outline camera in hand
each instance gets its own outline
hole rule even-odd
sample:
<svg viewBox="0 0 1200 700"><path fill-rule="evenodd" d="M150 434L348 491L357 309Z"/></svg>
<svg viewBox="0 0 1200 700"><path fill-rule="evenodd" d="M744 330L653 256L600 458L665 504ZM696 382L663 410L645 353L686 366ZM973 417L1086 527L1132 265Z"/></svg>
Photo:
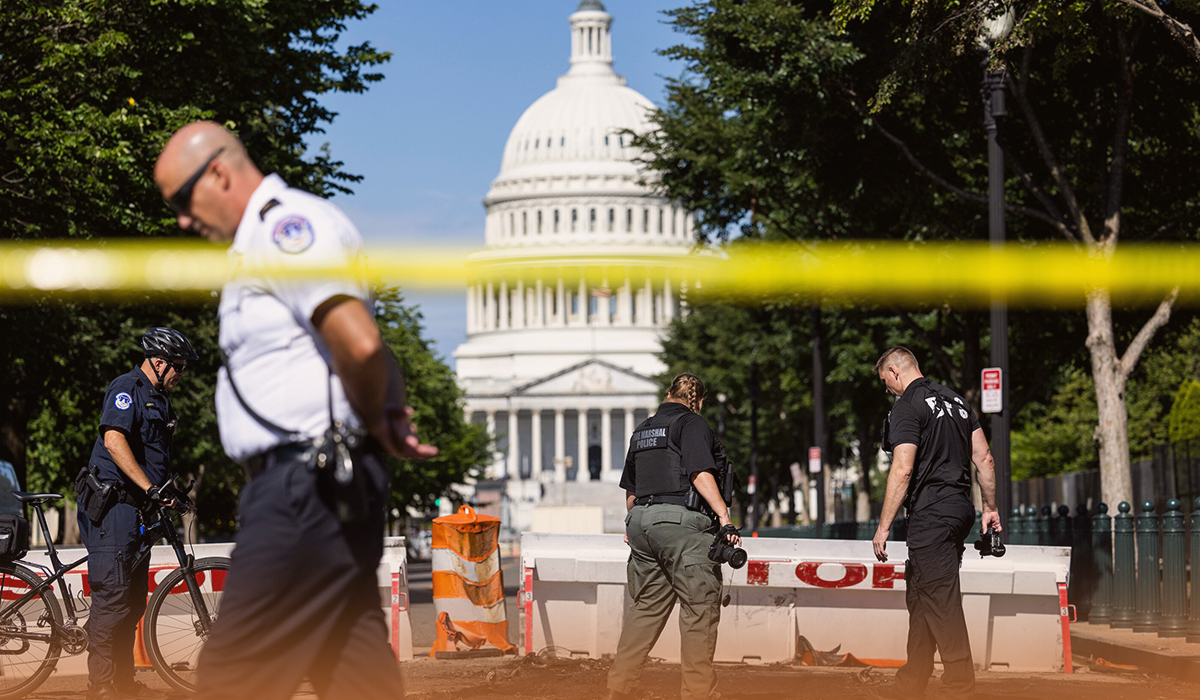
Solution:
<svg viewBox="0 0 1200 700"><path fill-rule="evenodd" d="M981 558L989 556L1000 557L1004 556L1006 549L1001 539L1000 535L993 527L989 527L986 533L982 534L979 540L975 541L973 546L980 554Z"/></svg>
<svg viewBox="0 0 1200 700"><path fill-rule="evenodd" d="M716 535L710 547L708 555L709 559L717 563L728 563L733 569L739 569L746 565L748 556L745 550L729 543L727 539L728 535L738 535L738 529L732 525L724 525Z"/></svg>

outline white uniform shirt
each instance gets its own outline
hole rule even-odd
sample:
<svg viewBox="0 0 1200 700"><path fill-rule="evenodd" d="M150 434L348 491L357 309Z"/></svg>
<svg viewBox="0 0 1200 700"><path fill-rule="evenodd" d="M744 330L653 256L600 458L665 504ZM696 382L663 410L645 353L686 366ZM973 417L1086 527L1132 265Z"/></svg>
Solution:
<svg viewBox="0 0 1200 700"><path fill-rule="evenodd" d="M307 279L277 278L252 270L256 266L351 265L361 260L362 242L359 232L344 214L328 201L288 186L276 175L267 176L255 191L240 222L230 252L242 272L223 288L219 309L219 342L229 365L219 370L216 397L219 431L225 452L237 461L288 442L321 436L330 424L329 397L331 387L334 418L360 428L361 423L346 399L340 378L333 373L329 351L311 323L312 314L325 300L341 295L362 299L370 305L369 290L363 282L352 279ZM227 372L232 372L239 393L254 412L296 435L270 430L249 414L232 390Z"/></svg>

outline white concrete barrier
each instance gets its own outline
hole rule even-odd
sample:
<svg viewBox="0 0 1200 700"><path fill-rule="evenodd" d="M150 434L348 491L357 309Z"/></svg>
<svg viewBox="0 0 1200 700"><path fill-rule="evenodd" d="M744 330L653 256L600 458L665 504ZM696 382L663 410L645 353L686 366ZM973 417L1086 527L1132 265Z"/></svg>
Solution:
<svg viewBox="0 0 1200 700"><path fill-rule="evenodd" d="M408 661L413 659L412 631L409 613L409 592L407 570L407 543L405 537L386 537L384 544L384 551L377 573L380 589L381 600L386 614L390 642L397 659L401 661Z"/></svg>
<svg viewBox="0 0 1200 700"><path fill-rule="evenodd" d="M388 628L389 641L398 660L407 661L413 658L412 632L409 617L409 601L405 537L387 537L384 544L384 552L377 573L380 598ZM79 624L86 622L91 602L86 562L63 576L74 597ZM150 593L154 591L156 584L179 566L172 548L165 546L157 546L151 549L150 578ZM209 557L230 557L234 547L233 543L190 544L186 548L197 560ZM75 657L62 656L56 668L56 673L67 675L87 674L86 653ZM85 556L87 551L79 547L59 547L57 551L61 563L67 565ZM44 548L30 551L22 561L53 568ZM54 597L61 607L61 595L55 585Z"/></svg>
<svg viewBox="0 0 1200 700"><path fill-rule="evenodd" d="M869 541L754 538L742 540L750 561L741 571L722 567L730 605L722 610L715 660L758 663L788 662L794 657L798 636L805 636L818 651L841 646L841 652L868 659L905 659L907 620L903 575L906 545L889 541L889 563L877 563ZM619 535L562 535L523 532L521 541L522 571L522 650L529 654L550 645L592 658L615 653L625 611L630 603L625 590L628 547ZM967 550L961 571L963 602L976 666L985 670L1056 671L1064 670L1063 635L1066 585L1070 553L1068 548L1009 546L1005 557L981 559L973 550ZM679 661L678 608L651 653L666 661Z"/></svg>

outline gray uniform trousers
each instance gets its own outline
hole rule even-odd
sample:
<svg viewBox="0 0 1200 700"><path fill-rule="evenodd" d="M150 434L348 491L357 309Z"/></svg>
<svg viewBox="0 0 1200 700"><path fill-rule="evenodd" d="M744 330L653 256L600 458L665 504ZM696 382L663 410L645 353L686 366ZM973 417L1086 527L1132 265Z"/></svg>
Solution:
<svg viewBox="0 0 1200 700"><path fill-rule="evenodd" d="M716 531L716 524L711 518L676 505L656 504L647 506L636 506L628 513L626 530L631 551L627 566L628 590L633 602L626 614L616 656L609 672L608 689L628 694L636 688L648 654L658 639L678 599L680 606L682 700L708 700L715 691L716 681L713 663L720 612L721 567L708 559L707 553Z"/></svg>

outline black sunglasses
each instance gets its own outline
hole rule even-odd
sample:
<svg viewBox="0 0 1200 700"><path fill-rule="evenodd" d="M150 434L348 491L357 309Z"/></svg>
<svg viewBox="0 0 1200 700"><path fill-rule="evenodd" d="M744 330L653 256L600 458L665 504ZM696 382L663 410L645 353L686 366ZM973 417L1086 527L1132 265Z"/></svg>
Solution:
<svg viewBox="0 0 1200 700"><path fill-rule="evenodd" d="M181 374L187 370L187 363L180 363L168 362L169 366L174 369L177 374Z"/></svg>
<svg viewBox="0 0 1200 700"><path fill-rule="evenodd" d="M194 188L197 183L217 157L224 151L224 146L216 150L172 195L167 198L167 202L173 211L178 215L184 215L189 208Z"/></svg>

